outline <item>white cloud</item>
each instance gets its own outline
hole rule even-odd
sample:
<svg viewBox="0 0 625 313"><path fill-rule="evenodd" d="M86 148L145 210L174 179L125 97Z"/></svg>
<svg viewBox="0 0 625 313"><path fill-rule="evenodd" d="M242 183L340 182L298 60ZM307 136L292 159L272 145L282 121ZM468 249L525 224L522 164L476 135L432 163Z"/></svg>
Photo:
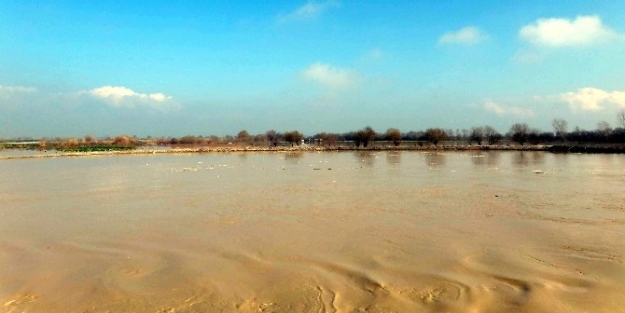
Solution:
<svg viewBox="0 0 625 313"><path fill-rule="evenodd" d="M461 44L475 44L485 40L487 37L487 35L477 27L473 26L467 26L457 31L444 33L443 35L439 37L439 44L454 44L456 43Z"/></svg>
<svg viewBox="0 0 625 313"><path fill-rule="evenodd" d="M128 88L119 86L104 86L102 87L93 89L91 92L94 96L113 100L115 102L121 102L125 99L132 99L132 98L144 100L149 100L157 102L162 102L172 98L168 97L161 93L145 94L138 93Z"/></svg>
<svg viewBox="0 0 625 313"><path fill-rule="evenodd" d="M572 110L595 111L603 110L608 105L614 105L625 109L625 91L614 91L610 92L591 87L585 87L587 88L582 88L575 92L569 92L550 97L568 104Z"/></svg>
<svg viewBox="0 0 625 313"><path fill-rule="evenodd" d="M534 113L531 109L515 107L511 106L512 107L505 107L498 104L491 99L487 99L483 101L482 105L485 110L492 112L500 116L508 115L520 117L533 117Z"/></svg>
<svg viewBox="0 0 625 313"><path fill-rule="evenodd" d="M355 85L358 81L357 75L347 69L334 68L327 64L319 63L319 62L311 65L305 69L300 74L302 78L309 80L314 81L328 88L337 89L347 88Z"/></svg>
<svg viewBox="0 0 625 313"><path fill-rule="evenodd" d="M312 19L317 17L329 9L334 7L338 7L340 3L336 1L330 0L323 2L319 2L311 0L305 4L301 6L295 10L285 15L278 15L278 21L281 22L299 21L302 20Z"/></svg>
<svg viewBox="0 0 625 313"><path fill-rule="evenodd" d="M533 23L522 27L518 35L523 39L535 45L549 47L572 46L585 46L593 44L617 37L617 34L612 30L604 25L599 17L594 16L579 16L572 20L560 18L553 18L539 19Z"/></svg>
<svg viewBox="0 0 625 313"><path fill-rule="evenodd" d="M121 86L104 86L87 91L79 92L78 95L87 95L104 101L108 104L115 107L139 107L137 106L149 107L159 109L169 109L177 107L177 104L173 101L171 96L168 96L162 93L152 93L148 94L135 92L135 91L129 88Z"/></svg>

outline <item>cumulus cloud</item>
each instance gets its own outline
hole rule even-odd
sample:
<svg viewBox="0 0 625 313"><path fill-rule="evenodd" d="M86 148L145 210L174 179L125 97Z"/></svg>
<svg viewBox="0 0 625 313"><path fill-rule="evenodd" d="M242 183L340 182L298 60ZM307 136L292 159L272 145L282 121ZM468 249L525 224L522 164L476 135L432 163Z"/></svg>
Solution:
<svg viewBox="0 0 625 313"><path fill-rule="evenodd" d="M326 87L333 89L341 89L353 86L358 82L358 77L352 72L345 69L335 68L327 64L319 63L319 62L311 65L302 71L300 74L304 79L314 81Z"/></svg>
<svg viewBox="0 0 625 313"><path fill-rule="evenodd" d="M158 102L162 102L172 98L160 93L146 94L138 93L128 88L120 86L105 86L97 88L90 90L91 94L97 97L114 100L114 102L119 103L126 99L135 99L148 100Z"/></svg>
<svg viewBox="0 0 625 313"><path fill-rule="evenodd" d="M475 44L485 40L487 37L487 35L477 27L473 26L468 26L459 30L451 32L447 32L439 37L439 44Z"/></svg>
<svg viewBox="0 0 625 313"><path fill-rule="evenodd" d="M483 101L482 105L485 110L492 112L500 116L511 115L509 116L526 117L533 117L534 113L531 109L515 107L513 106L508 107L502 106L490 99L487 99Z"/></svg>
<svg viewBox="0 0 625 313"><path fill-rule="evenodd" d="M593 111L599 111L605 109L606 106L611 105L616 106L621 108L625 108L625 91L615 91L609 92L601 89L590 87L586 87L574 92L569 92L560 94L552 98L562 101L568 104L572 110Z"/></svg>
<svg viewBox="0 0 625 313"><path fill-rule="evenodd" d="M572 20L561 18L551 18L539 19L533 23L522 27L518 35L523 39L537 46L551 47L574 46L586 46L611 39L616 37L617 35L614 31L604 25L599 17L594 16L579 16Z"/></svg>
<svg viewBox="0 0 625 313"><path fill-rule="evenodd" d="M299 21L302 20L312 19L317 17L329 9L337 7L341 4L337 1L330 0L323 2L319 2L312 0L299 7L293 11L287 14L278 16L278 21L281 22Z"/></svg>
<svg viewBox="0 0 625 313"><path fill-rule="evenodd" d="M105 86L93 89L86 92L82 92L79 94L86 94L95 98L103 100L107 103L115 107L125 107L146 106L165 109L174 107L175 105L172 100L172 96L167 96L162 93L151 93L149 94L139 93L129 88L121 86Z"/></svg>

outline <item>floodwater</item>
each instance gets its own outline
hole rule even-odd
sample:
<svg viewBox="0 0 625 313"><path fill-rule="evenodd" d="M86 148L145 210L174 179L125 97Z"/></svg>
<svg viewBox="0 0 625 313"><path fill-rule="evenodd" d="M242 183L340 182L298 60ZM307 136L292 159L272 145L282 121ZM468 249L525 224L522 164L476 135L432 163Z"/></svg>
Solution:
<svg viewBox="0 0 625 313"><path fill-rule="evenodd" d="M118 156L5 160L0 161L0 312L476 312L625 312L625 155L561 155L538 152L381 152L311 153L263 153Z"/></svg>

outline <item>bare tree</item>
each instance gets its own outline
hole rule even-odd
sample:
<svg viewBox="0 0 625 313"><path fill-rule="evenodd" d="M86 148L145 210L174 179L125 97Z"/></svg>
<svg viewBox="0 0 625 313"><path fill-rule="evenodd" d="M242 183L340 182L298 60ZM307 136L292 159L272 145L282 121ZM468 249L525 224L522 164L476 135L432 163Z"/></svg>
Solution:
<svg viewBox="0 0 625 313"><path fill-rule="evenodd" d="M259 144L263 143L267 141L267 138L265 134L257 134L253 139L254 144Z"/></svg>
<svg viewBox="0 0 625 313"><path fill-rule="evenodd" d="M617 120L621 127L625 128L625 109L621 110L617 113Z"/></svg>
<svg viewBox="0 0 625 313"><path fill-rule="evenodd" d="M249 133L245 130L240 130L236 137L237 141L247 143L251 140L251 137Z"/></svg>
<svg viewBox="0 0 625 313"><path fill-rule="evenodd" d="M270 145L274 147L278 145L281 135L274 130L270 130L265 133L265 135L267 140L269 141Z"/></svg>
<svg viewBox="0 0 625 313"><path fill-rule="evenodd" d="M303 137L303 135L297 131L288 131L290 132L285 132L283 136L284 140L290 143L292 147L296 144L299 146Z"/></svg>
<svg viewBox="0 0 625 313"><path fill-rule="evenodd" d="M338 141L337 136L332 134L326 134L322 139L324 145L331 146L336 146Z"/></svg>
<svg viewBox="0 0 625 313"><path fill-rule="evenodd" d="M502 140L502 135L496 130L493 127L489 126L485 126L483 127L484 133L484 137L487 141L489 145L492 145Z"/></svg>
<svg viewBox="0 0 625 313"><path fill-rule="evenodd" d="M472 128L469 135L469 144L472 144L472 142L476 142L479 145L481 145L482 141L484 138L484 131L485 131L484 127L472 127Z"/></svg>
<svg viewBox="0 0 625 313"><path fill-rule="evenodd" d="M92 135L86 135L83 139L83 143L87 145L94 145L97 141L97 139Z"/></svg>
<svg viewBox="0 0 625 313"><path fill-rule="evenodd" d="M323 132L317 134L313 136L314 138L319 140L322 145L327 146L334 146L337 144L338 140L336 135L328 133Z"/></svg>
<svg viewBox="0 0 625 313"><path fill-rule="evenodd" d="M462 133L460 129L456 129L455 134L455 140L458 141L462 140Z"/></svg>
<svg viewBox="0 0 625 313"><path fill-rule="evenodd" d="M447 135L445 131L446 130L444 130L440 128L430 128L425 131L425 138L429 141L436 146L440 142L445 140Z"/></svg>
<svg viewBox="0 0 625 313"><path fill-rule="evenodd" d="M562 119L554 119L552 122L552 126L554 127L555 135L556 137L560 137L564 140L567 133L567 128L568 124L566 120Z"/></svg>
<svg viewBox="0 0 625 313"><path fill-rule="evenodd" d="M513 125L512 125L509 132L509 136L510 136L512 140L522 145L528 140L530 134L530 130L528 125L525 123L517 123Z"/></svg>
<svg viewBox="0 0 625 313"><path fill-rule="evenodd" d="M398 129L394 128L388 128L385 135L386 139L392 141L394 146L398 146L401 144L402 138L401 133Z"/></svg>
<svg viewBox="0 0 625 313"><path fill-rule="evenodd" d="M361 142L365 148L369 145L369 143L375 140L376 132L369 126L368 126L363 129L356 132L355 137L356 145L359 146Z"/></svg>
<svg viewBox="0 0 625 313"><path fill-rule="evenodd" d="M600 121L599 123L598 121L597 128L598 132L601 134L607 139L612 132L612 129L610 125L607 121Z"/></svg>
<svg viewBox="0 0 625 313"><path fill-rule="evenodd" d="M445 130L446 132L446 139L448 140L452 140L456 139L454 137L454 133L453 129L449 129Z"/></svg>
<svg viewBox="0 0 625 313"><path fill-rule="evenodd" d="M127 146L136 144L137 142L136 138L127 136L125 135L119 135L115 137L112 143L113 145L120 146Z"/></svg>

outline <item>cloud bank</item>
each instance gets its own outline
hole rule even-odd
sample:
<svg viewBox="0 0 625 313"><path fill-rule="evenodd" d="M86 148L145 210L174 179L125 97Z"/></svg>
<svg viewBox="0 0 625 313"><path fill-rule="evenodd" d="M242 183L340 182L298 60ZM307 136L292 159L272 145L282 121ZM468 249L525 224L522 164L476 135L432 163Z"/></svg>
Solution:
<svg viewBox="0 0 625 313"><path fill-rule="evenodd" d="M439 37L439 44L475 44L486 40L487 35L477 27L473 26L467 26L457 31L451 32L447 32Z"/></svg>
<svg viewBox="0 0 625 313"><path fill-rule="evenodd" d="M538 19L533 23L522 27L519 33L520 38L536 46L549 47L586 46L602 42L617 37L617 34L612 30L604 25L599 17L594 16L579 16L572 20L561 18L550 18Z"/></svg>

